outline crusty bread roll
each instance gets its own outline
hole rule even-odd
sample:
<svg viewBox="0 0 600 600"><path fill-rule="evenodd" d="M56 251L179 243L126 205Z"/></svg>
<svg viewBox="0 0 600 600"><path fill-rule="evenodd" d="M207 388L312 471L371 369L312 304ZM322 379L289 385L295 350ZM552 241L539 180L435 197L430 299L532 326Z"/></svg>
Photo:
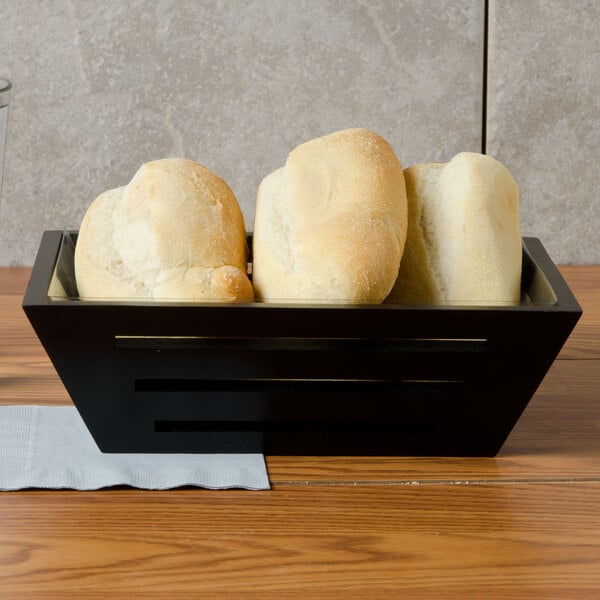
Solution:
<svg viewBox="0 0 600 600"><path fill-rule="evenodd" d="M253 281L256 297L264 301L304 302L315 301L350 303L380 303L388 294L396 278L405 241L407 222L406 194L402 167L389 144L378 135L365 129L348 129L303 143L291 152L285 165L264 178L258 190L253 239Z"/></svg>
<svg viewBox="0 0 600 600"><path fill-rule="evenodd" d="M386 302L421 304L494 304L517 303L520 298L522 247L519 223L518 190L514 179L506 167L490 156L465 152L457 155L447 164L418 164L405 169L405 176L408 200L408 235L398 279Z"/></svg>
<svg viewBox="0 0 600 600"><path fill-rule="evenodd" d="M200 164L187 159L169 158L146 163L141 167L127 186L103 192L88 208L81 225L75 251L75 269L79 295L83 298L148 298L170 300L197 300L253 301L253 289L247 274L247 246L243 217L235 196L225 182Z"/></svg>

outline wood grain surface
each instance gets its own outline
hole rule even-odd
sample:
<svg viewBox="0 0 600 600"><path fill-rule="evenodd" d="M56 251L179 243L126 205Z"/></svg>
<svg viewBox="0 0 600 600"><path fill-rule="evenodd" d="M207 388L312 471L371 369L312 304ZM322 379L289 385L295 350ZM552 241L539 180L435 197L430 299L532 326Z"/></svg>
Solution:
<svg viewBox="0 0 600 600"><path fill-rule="evenodd" d="M266 457L273 489L259 492L235 490L213 491L190 488L160 492L120 488L89 492L32 490L0 493L0 598L356 598L600 598L600 266L569 266L560 268L583 308L584 315L497 458L482 459L363 457ZM22 311L21 302L30 269L0 269L0 404L67 404L71 402Z"/></svg>

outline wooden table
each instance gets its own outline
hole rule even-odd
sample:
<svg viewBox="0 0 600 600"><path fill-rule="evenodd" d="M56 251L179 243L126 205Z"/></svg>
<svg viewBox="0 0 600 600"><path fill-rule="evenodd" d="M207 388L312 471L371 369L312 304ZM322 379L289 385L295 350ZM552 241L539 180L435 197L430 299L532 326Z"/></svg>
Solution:
<svg viewBox="0 0 600 600"><path fill-rule="evenodd" d="M584 309L583 317L499 455L491 459L267 457L272 490L262 491L183 489L159 492L120 488L91 492L32 490L0 493L0 598L118 598L138 595L148 598L322 598L414 598L455 597L600 598L600 266L572 266L560 268ZM0 404L69 404L70 400L20 308L29 272L27 268L0 268Z"/></svg>

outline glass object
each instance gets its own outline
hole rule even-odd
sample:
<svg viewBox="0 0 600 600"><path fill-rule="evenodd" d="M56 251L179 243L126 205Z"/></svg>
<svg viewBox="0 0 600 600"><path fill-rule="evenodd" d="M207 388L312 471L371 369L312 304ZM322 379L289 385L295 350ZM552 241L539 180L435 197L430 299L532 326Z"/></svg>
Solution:
<svg viewBox="0 0 600 600"><path fill-rule="evenodd" d="M6 79L0 77L0 198L2 193L2 187L4 167L5 148L7 128L9 102L11 87L11 83Z"/></svg>

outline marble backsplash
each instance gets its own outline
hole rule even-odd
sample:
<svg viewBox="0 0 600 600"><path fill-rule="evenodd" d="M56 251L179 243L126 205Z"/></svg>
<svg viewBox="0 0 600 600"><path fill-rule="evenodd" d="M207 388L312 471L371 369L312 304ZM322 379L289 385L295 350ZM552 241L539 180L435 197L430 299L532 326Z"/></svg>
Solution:
<svg viewBox="0 0 600 600"><path fill-rule="evenodd" d="M252 229L256 189L262 178L283 163L288 153L297 143L345 127L369 127L389 140L403 164L449 160L457 151L481 151L484 73L485 2L481 0L322 0L151 0L90 2L86 0L0 0L0 75L13 80L3 194L0 203L0 265L31 265L43 230L78 225L89 203L104 190L126 184L142 162L168 156L182 156L199 161L229 182L242 207L248 231ZM600 5L584 0L543 3L490 0L487 112L487 152L505 162L520 185L523 234L541 238L555 262L600 262L600 209L593 192L600 186L600 174L593 162L600 149L600 78L598 72Z"/></svg>

